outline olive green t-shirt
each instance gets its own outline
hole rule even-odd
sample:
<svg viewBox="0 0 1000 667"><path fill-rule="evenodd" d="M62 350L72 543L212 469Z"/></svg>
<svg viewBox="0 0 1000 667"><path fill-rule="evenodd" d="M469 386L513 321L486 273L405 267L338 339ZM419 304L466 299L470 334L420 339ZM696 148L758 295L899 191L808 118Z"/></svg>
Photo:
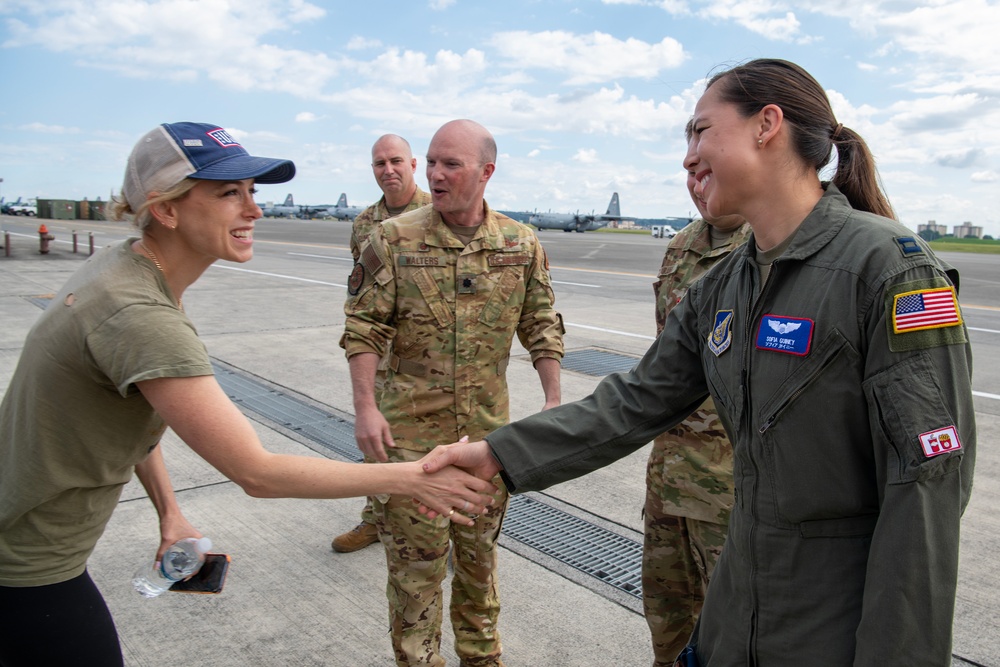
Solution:
<svg viewBox="0 0 1000 667"><path fill-rule="evenodd" d="M0 586L40 586L65 581L81 574L91 553L135 468L158 443L166 425L134 385L138 381L163 377L203 376L213 374L207 352L191 322L178 307L162 275L148 259L129 250L132 239L100 250L75 273L49 305L28 334L16 370L0 406Z"/></svg>

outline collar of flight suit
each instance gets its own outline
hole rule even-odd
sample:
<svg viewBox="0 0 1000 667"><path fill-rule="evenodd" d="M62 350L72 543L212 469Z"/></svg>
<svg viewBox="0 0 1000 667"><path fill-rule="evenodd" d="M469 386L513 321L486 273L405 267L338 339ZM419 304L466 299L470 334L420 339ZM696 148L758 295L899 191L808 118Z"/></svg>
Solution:
<svg viewBox="0 0 1000 667"><path fill-rule="evenodd" d="M784 252L776 261L791 260L804 260L818 252L840 233L851 216L862 213L853 209L846 198L835 185L829 182L822 182L824 193L811 211L795 231L791 242ZM756 253L755 235L751 234L750 238L740 251L745 259L752 262Z"/></svg>

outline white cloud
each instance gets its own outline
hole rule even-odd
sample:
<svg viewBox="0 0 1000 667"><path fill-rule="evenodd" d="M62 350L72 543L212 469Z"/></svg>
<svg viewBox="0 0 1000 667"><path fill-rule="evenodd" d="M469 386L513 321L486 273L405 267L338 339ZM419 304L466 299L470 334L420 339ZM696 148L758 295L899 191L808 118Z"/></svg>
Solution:
<svg viewBox="0 0 1000 667"><path fill-rule="evenodd" d="M456 0L429 0L428 5L432 10L441 11L446 9L455 4Z"/></svg>
<svg viewBox="0 0 1000 667"><path fill-rule="evenodd" d="M348 50L361 50L379 48L382 46L382 42L377 39L360 36L353 36L348 41L345 48Z"/></svg>
<svg viewBox="0 0 1000 667"><path fill-rule="evenodd" d="M686 57L681 43L667 36L658 43L652 44L633 38L621 40L609 34L601 32L580 35L564 31L545 31L541 32L511 31L497 33L489 40L490 44L506 62L507 66L527 69L554 70L564 74L568 85L605 82L623 78L638 78L649 79L658 75L664 70L677 68L685 61Z"/></svg>
<svg viewBox="0 0 1000 667"><path fill-rule="evenodd" d="M370 62L356 61L350 65L368 84L387 84L391 86L423 87L430 86L437 88L452 89L461 88L476 80L486 68L485 56L483 52L476 49L469 49L463 55L445 50L438 51L435 55L433 61L429 61L427 54L418 51L390 48Z"/></svg>
<svg viewBox="0 0 1000 667"><path fill-rule="evenodd" d="M585 164L593 164L599 161L596 149L586 149L580 148L573 157L574 160Z"/></svg>
<svg viewBox="0 0 1000 667"><path fill-rule="evenodd" d="M11 36L3 45L9 48L23 46L38 46L58 52L70 52L84 65L116 72L128 77L190 81L206 78L227 88L239 90L262 89L312 96L338 73L338 63L324 54L282 48L260 42L267 33L288 31L293 24L322 17L326 11L305 1L247 0L236 4L227 0L163 0L148 3L135 0L89 3L67 0L40 5L34 16L36 23L31 25L21 20L7 20Z"/></svg>
<svg viewBox="0 0 1000 667"><path fill-rule="evenodd" d="M766 38L781 41L796 41L809 42L812 38L800 34L801 24L793 12L787 11L782 3L774 3L767 0L714 0L710 2L702 3L696 14L700 17L711 20L734 22L750 31Z"/></svg>
<svg viewBox="0 0 1000 667"><path fill-rule="evenodd" d="M78 134L81 130L76 127L69 127L58 125L50 125L37 122L30 123L21 125L16 129L20 130L45 134L61 135L68 134Z"/></svg>
<svg viewBox="0 0 1000 667"><path fill-rule="evenodd" d="M1000 173L991 170L987 171L974 172L970 177L970 181L977 183L994 183L1000 181Z"/></svg>
<svg viewBox="0 0 1000 667"><path fill-rule="evenodd" d="M300 112L295 115L295 121L302 123L308 123L315 122L321 118L312 112Z"/></svg>

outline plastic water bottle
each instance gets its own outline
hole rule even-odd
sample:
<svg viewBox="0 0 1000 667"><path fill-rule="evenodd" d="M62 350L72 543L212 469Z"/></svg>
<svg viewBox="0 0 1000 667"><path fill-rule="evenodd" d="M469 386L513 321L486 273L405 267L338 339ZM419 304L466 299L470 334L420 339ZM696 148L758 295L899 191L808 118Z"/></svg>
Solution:
<svg viewBox="0 0 1000 667"><path fill-rule="evenodd" d="M205 553L212 548L211 539L204 538L185 538L171 545L164 554L162 560L140 567L132 581L134 587L143 596L149 598L156 597L166 591L176 582L184 579L197 572L205 561Z"/></svg>

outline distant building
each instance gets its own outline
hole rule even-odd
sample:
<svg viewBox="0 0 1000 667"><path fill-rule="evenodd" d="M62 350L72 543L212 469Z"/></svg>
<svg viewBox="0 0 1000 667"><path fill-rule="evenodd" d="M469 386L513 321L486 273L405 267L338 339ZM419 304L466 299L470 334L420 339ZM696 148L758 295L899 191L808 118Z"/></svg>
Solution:
<svg viewBox="0 0 1000 667"><path fill-rule="evenodd" d="M955 225L953 229L953 235L957 238L983 238L983 227L979 226L973 226L971 222L967 221L960 225Z"/></svg>
<svg viewBox="0 0 1000 667"><path fill-rule="evenodd" d="M933 220L929 220L927 224L920 224L917 229L918 233L926 231L936 232L942 236L948 235L947 226L948 225L938 224Z"/></svg>

